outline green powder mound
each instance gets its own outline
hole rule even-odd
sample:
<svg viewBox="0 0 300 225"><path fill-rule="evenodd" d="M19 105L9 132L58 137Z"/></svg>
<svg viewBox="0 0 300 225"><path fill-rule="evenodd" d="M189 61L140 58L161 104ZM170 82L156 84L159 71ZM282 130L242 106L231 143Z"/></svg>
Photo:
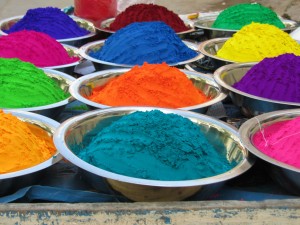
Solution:
<svg viewBox="0 0 300 225"><path fill-rule="evenodd" d="M57 83L45 74L43 70L39 69L32 64L31 63L23 62L18 59L8 59L0 58L0 108L24 108L48 105L61 101L69 97L69 94L64 92L58 85Z"/></svg>
<svg viewBox="0 0 300 225"><path fill-rule="evenodd" d="M81 146L72 146L73 151L83 160L95 166L109 171L128 176L139 178L158 180L185 180L209 177L223 173L231 169L235 165L229 163L225 156L218 152L209 142L201 131L199 126L188 119L175 114L165 114L158 110L144 112L136 112L122 117L104 128L100 128L99 124L90 132L85 135Z"/></svg>
<svg viewBox="0 0 300 225"><path fill-rule="evenodd" d="M230 29L235 30L240 30L243 26L253 23L251 22L263 23L273 25L281 29L286 27L285 26L274 11L266 7L256 3L246 3L244 4L239 4L229 7L220 13L215 21L212 26L214 28Z"/></svg>

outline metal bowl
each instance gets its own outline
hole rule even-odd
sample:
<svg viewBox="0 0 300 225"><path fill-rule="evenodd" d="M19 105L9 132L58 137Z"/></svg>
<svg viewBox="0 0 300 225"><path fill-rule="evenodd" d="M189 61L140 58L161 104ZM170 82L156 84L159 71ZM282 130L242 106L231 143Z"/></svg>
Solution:
<svg viewBox="0 0 300 225"><path fill-rule="evenodd" d="M92 40L91 38L96 35L96 30L93 24L90 22L81 18L74 16L70 16L80 27L85 29L89 31L90 33L86 35L79 37L70 38L64 39L57 39L57 41L63 44L71 45L74 46L79 47L87 43ZM9 29L16 23L24 17L22 16L14 16L16 17L12 17L4 19L0 21L0 35L9 35L3 31Z"/></svg>
<svg viewBox="0 0 300 225"><path fill-rule="evenodd" d="M57 151L54 156L47 160L35 166L25 169L19 171L2 174L0 174L0 196L12 193L20 188L32 185L38 183L39 179L42 174L44 169L50 167L62 159L62 156ZM51 119L44 116L28 112L11 110L9 111L3 110L7 113L11 113L23 121L33 124L41 128L49 133L49 135L53 135L55 130L59 127L59 123Z"/></svg>
<svg viewBox="0 0 300 225"><path fill-rule="evenodd" d="M105 61L96 59L96 58L90 56L89 53L92 51L96 51L100 49L104 46L105 40L101 40L99 41L95 41L82 46L79 49L79 54L84 58L93 62L97 70L101 70L110 69L118 67L132 67L136 65L121 64ZM197 56L188 60L182 61L177 63L169 64L167 65L174 66L178 66L187 64L200 59L204 57L203 56L200 52ZM197 45L193 43L185 41L182 41L185 45L193 50L197 51Z"/></svg>
<svg viewBox="0 0 300 225"><path fill-rule="evenodd" d="M223 92L228 93L231 98L233 103L237 106L241 108L241 112L248 117L252 117L264 113L279 110L296 108L300 108L300 103L280 101L274 100L269 99L260 97L246 93L232 87L236 82L240 81L243 76L248 72L255 63L246 63L242 64L236 63L238 64L233 64L224 66L218 69L214 73L214 78L217 83L223 88Z"/></svg>
<svg viewBox="0 0 300 225"><path fill-rule="evenodd" d="M230 37L239 30L227 29L216 28L212 28L212 26L216 19L216 17L201 17L194 22L194 26L199 29L203 29L204 33L204 36L208 39L219 38ZM282 29L280 30L282 30L288 33L289 33L295 29L296 29L297 25L297 22L291 20L281 19L286 28Z"/></svg>
<svg viewBox="0 0 300 225"><path fill-rule="evenodd" d="M200 190L205 186L212 185L220 182L224 182L232 178L240 175L249 169L253 164L253 158L241 144L239 139L237 130L233 127L221 121L208 116L183 110L178 110L148 107L114 107L106 109L91 111L72 118L62 123L55 133L54 138L54 143L61 154L72 163L90 173L97 175L100 180L103 176L106 179L113 189L121 193L128 198L135 201L172 201L184 199L194 194ZM165 113L174 113L187 118L198 124L200 129L203 131L207 138L220 152L220 154L226 154L227 159L231 162L233 161L238 162L236 166L227 172L211 177L200 179L176 181L164 181L135 178L107 171L96 167L80 159L72 150L72 146L81 144L83 136L94 128L99 123L106 127L112 122L121 117L137 111L147 111L155 109L160 110ZM93 187L99 189L102 187Z"/></svg>
<svg viewBox="0 0 300 225"><path fill-rule="evenodd" d="M109 18L111 19L107 19L101 22L100 27L96 27L96 31L97 30L100 32L107 33L105 34L110 34L110 35L116 32L116 31L109 30L109 28L110 24L114 22L115 18ZM184 39L185 35L195 31L194 26L194 24L190 22L184 21L185 24L189 29L185 31L175 33L182 39Z"/></svg>
<svg viewBox="0 0 300 225"><path fill-rule="evenodd" d="M56 118L65 107L68 103L72 101L72 97L71 96L66 99L52 104L41 106L25 108L15 108L11 109L5 108L5 110L9 111L11 110L16 111L14 110L32 112L51 118ZM46 75L58 83L58 84L65 93L69 93L69 87L71 84L75 79L75 78L59 71L47 69L43 69Z"/></svg>
<svg viewBox="0 0 300 225"><path fill-rule="evenodd" d="M91 95L93 88L105 85L108 81L121 75L124 73L129 71L131 69L127 69L116 69L101 71L84 76L78 79L71 84L70 88L70 92L73 97L81 102L85 103L87 105L92 109L101 109L111 107L111 106L101 104L90 100L86 98L86 97ZM220 87L216 83L212 77L204 74L189 71L185 70L181 70L181 72L185 73L187 76L193 83L197 89L202 91L206 96L210 96L212 99L204 103L186 107L180 109L194 111L200 113L206 113L208 107L225 99L227 95L220 91Z"/></svg>
<svg viewBox="0 0 300 225"><path fill-rule="evenodd" d="M295 118L300 116L300 112L299 108L297 109L285 110L281 110L263 114L255 117L247 121L240 127L239 132L243 145L252 153L266 162L269 168L268 172L269 172L273 179L284 188L293 194L300 195L300 169L279 161L270 157L262 152L253 145L252 138L255 133L262 127L270 125L274 123L291 119ZM260 124L259 127L258 120Z"/></svg>

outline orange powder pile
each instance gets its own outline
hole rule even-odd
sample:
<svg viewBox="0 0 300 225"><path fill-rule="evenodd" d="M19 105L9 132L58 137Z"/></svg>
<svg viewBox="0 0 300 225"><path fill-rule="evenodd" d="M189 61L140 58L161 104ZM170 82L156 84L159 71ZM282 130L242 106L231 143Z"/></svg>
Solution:
<svg viewBox="0 0 300 225"><path fill-rule="evenodd" d="M150 64L146 63L141 66L136 66L127 72L111 80L103 86L96 87L88 98L90 100L104 105L113 106L150 106L174 108L180 108L200 104L211 99L195 87L190 79L182 72L177 68L168 66L166 63L158 64Z"/></svg>
<svg viewBox="0 0 300 225"><path fill-rule="evenodd" d="M55 148L51 137L47 133L47 132L37 126L20 120L15 116L4 112L0 110L0 174L17 171L31 167L43 162L47 160L57 152Z"/></svg>

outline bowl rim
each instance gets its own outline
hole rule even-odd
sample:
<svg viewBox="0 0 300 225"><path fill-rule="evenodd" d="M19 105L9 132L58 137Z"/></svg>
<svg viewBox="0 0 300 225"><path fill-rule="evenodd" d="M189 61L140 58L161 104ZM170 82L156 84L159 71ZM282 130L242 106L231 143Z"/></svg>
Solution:
<svg viewBox="0 0 300 225"><path fill-rule="evenodd" d="M42 170L51 166L58 162L63 158L62 156L56 148L56 154L51 157L47 160L43 162L32 167L17 171L13 172L6 173L0 174L0 182L2 181L1 180L13 178L21 176L26 175ZM20 118L26 119L30 119L34 121L42 122L44 124L48 127L50 127L54 130L55 130L59 127L60 123L52 119L45 116L30 112L23 111L17 110L8 110L4 109L3 111L6 113L10 113ZM54 133L51 135L54 136Z"/></svg>
<svg viewBox="0 0 300 225"><path fill-rule="evenodd" d="M96 29L94 25L90 22L89 21L79 17L72 15L68 17L72 18L76 23L77 19L78 21L80 20L87 23L92 27L94 31L92 33L90 30L90 33L82 36L72 38L60 39L55 39L56 41L61 42L68 42L80 40L87 38L88 38L92 37L96 35ZM21 19L26 15L17 15L19 16L15 16L7 18L0 20L0 27L1 27L3 23L11 21L12 20ZM0 31L0 36L4 35L8 35L8 33L4 32L1 28Z"/></svg>
<svg viewBox="0 0 300 225"><path fill-rule="evenodd" d="M127 72L131 69L129 68L124 68L120 69L112 69L100 71L95 72L81 77L75 80L70 86L69 90L72 96L79 101L96 108L105 108L114 107L112 106L106 105L95 102L88 99L79 94L79 90L81 86L82 82L97 77L109 76L110 74L119 73L123 73ZM185 70L179 70L184 73L188 76L189 75L198 77L207 81L209 81L210 85L213 86L219 90L217 97L206 102L197 105L182 107L178 109L188 110L191 110L200 108L204 108L212 105L225 99L228 95L223 92L222 92L221 88L214 80L211 76L202 73Z"/></svg>
<svg viewBox="0 0 300 225"><path fill-rule="evenodd" d="M96 30L112 34L113 34L117 31L110 30L103 27L104 25L105 24L110 22L111 23L116 19L115 17L113 18L111 18L104 20L101 22L99 27L95 26ZM192 22L182 20L182 18L180 18L189 29L185 31L177 32L176 33L177 35L181 35L190 33L195 31L194 23L190 23Z"/></svg>
<svg viewBox="0 0 300 225"><path fill-rule="evenodd" d="M212 16L204 16L206 17L201 17L197 19L194 23L194 27L201 29L214 31L231 32L236 32L240 30L233 29L217 28L215 28L209 27L202 24L198 24L198 22L202 22L215 21L216 19L216 17ZM282 18L279 18L286 27L287 25L288 24L293 24L293 26L291 27L287 27L281 29L281 30L286 31L291 31L297 28L297 22L295 21Z"/></svg>
<svg viewBox="0 0 300 225"><path fill-rule="evenodd" d="M260 122L266 119L270 119L274 117L291 115L296 115L300 116L300 109L290 109L286 110L279 110L267 113L262 114L254 117L248 120L244 123L240 127L238 132L240 136L242 144L252 153L261 159L266 161L276 166L296 172L300 173L300 169L285 163L277 160L269 156L262 152L253 145L248 134L249 130L253 128L258 124L258 120Z"/></svg>
<svg viewBox="0 0 300 225"><path fill-rule="evenodd" d="M57 107L62 106L67 104L71 101L72 97L73 96L69 96L69 97L65 99L58 102L42 106L29 107L25 108L2 108L5 110L9 110L9 111L13 110L18 111L26 111L26 112L43 110ZM40 68L41 69L47 74L48 73L58 75L58 76L63 78L70 82L69 86L72 85L70 84L76 80L74 77L60 71L50 69Z"/></svg>
<svg viewBox="0 0 300 225"><path fill-rule="evenodd" d="M239 140L238 132L236 128L220 120L205 115L183 110L176 110L164 108L152 107L114 107L112 108L94 110L71 118L63 122L56 131L54 135L54 143L60 153L68 160L77 166L89 172L105 178L119 181L129 183L142 185L162 187L183 187L205 185L228 180L244 173L253 165L254 161L253 157L243 146ZM243 151L244 158L232 169L222 174L206 178L180 181L171 181L151 180L131 177L107 171L92 165L77 157L67 146L64 140L65 134L69 127L76 123L78 124L81 120L90 117L97 116L112 112L125 110L138 111L146 111L153 110L157 109L165 113L175 113L187 117L200 118L206 122L214 122L220 127L235 135L236 141L239 142Z"/></svg>
<svg viewBox="0 0 300 225"><path fill-rule="evenodd" d="M243 96L254 99L267 102L281 104L289 105L298 106L300 107L300 103L283 101L275 100L270 99L257 96L241 91L229 85L221 79L222 74L233 68L250 67L250 68L259 63L234 63L236 64L231 64L225 65L217 69L213 74L214 80L222 87L230 91Z"/></svg>
<svg viewBox="0 0 300 225"><path fill-rule="evenodd" d="M102 46L107 39L103 39L105 40L100 40L91 42L84 45L79 48L79 53L82 57L95 63L96 63L113 66L118 67L132 67L136 65L123 64L120 64L106 61L100 60L90 56L86 53L89 48L93 46L98 44L102 44ZM198 53L197 56L187 60L175 63L169 64L167 65L172 66L182 65L186 64L199 60L205 56L200 52L198 50L197 44L187 41L183 41L183 42L186 46L190 48L192 47L195 49L192 49Z"/></svg>

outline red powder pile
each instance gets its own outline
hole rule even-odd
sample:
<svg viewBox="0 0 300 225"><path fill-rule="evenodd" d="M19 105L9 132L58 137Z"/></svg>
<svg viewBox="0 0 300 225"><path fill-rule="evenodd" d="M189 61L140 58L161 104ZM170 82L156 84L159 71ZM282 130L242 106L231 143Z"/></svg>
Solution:
<svg viewBox="0 0 300 225"><path fill-rule="evenodd" d="M59 66L72 63L77 61L80 59L77 57L70 57L64 47L58 42L54 39L48 35L40 32L32 31L28 31L24 30L24 31L15 32L5 36L0 36L0 57L5 58L18 58L25 62L29 62L33 64L38 67L44 67Z"/></svg>
<svg viewBox="0 0 300 225"><path fill-rule="evenodd" d="M163 21L177 32L181 32L185 31L189 29L180 18L179 16L165 7L153 4L134 4L136 5L129 6L126 10L119 14L111 24L109 28L111 30L116 31L132 23L137 22Z"/></svg>

